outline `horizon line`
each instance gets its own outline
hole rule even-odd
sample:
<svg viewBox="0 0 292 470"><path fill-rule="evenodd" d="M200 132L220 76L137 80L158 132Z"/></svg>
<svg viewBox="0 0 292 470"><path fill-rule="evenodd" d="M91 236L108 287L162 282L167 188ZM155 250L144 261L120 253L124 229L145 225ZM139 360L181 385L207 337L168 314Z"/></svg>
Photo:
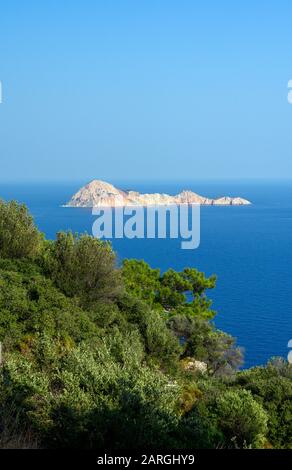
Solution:
<svg viewBox="0 0 292 470"><path fill-rule="evenodd" d="M54 178L41 178L39 179L35 178L31 179L27 178L19 179L0 179L0 184L29 184L56 183L63 184L61 183L70 184L87 184L95 180L98 180L111 183L114 182L117 184L122 183L135 183L133 182L142 183L177 183L208 182L235 182L258 181L265 182L263 181L272 182L274 181L281 182L279 181L292 182L292 176L284 176L280 177L276 176L264 177L260 176L228 177L207 177L185 178L167 178L163 179L155 178L132 178L114 177L110 178L95 176L97 177L83 178Z"/></svg>

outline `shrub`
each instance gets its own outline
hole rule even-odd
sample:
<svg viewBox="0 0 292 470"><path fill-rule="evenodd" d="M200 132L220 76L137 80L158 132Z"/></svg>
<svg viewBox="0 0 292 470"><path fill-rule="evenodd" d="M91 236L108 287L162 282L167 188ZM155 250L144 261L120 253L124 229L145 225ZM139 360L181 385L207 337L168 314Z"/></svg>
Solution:
<svg viewBox="0 0 292 470"><path fill-rule="evenodd" d="M128 294L126 294L119 299L119 306L122 312L129 323L137 326L141 335L148 358L154 359L155 361L164 365L175 365L181 351L179 343L172 331L168 328L165 320L159 311L151 309L146 303Z"/></svg>
<svg viewBox="0 0 292 470"><path fill-rule="evenodd" d="M192 357L197 360L204 361L208 366L209 373L216 376L227 376L233 374L243 362L243 357L240 348L236 347L234 338L231 336L215 328L213 324L199 318L195 318L184 315L178 315L170 318L168 321L169 328L173 331L180 340L183 348L183 357Z"/></svg>
<svg viewBox="0 0 292 470"><path fill-rule="evenodd" d="M266 367L256 367L240 372L236 377L236 385L241 387L251 392L253 396L264 408L268 414L268 438L271 445L277 448L292 448L292 377L292 365L281 358L275 358L268 363Z"/></svg>
<svg viewBox="0 0 292 470"><path fill-rule="evenodd" d="M32 217L29 213L25 205L19 204L15 201L5 202L0 200L0 257L5 258L34 258L39 253L41 248L42 236L35 225Z"/></svg>
<svg viewBox="0 0 292 470"><path fill-rule="evenodd" d="M216 421L224 436L224 445L242 448L245 447L259 448L264 446L266 440L268 416L261 405L252 397L251 393L245 390L227 390L218 396L215 400L211 411L216 414Z"/></svg>
<svg viewBox="0 0 292 470"><path fill-rule="evenodd" d="M83 306L89 306L98 301L104 301L115 299L118 294L121 290L120 274L115 264L116 262L115 255L108 243L99 240L85 234L80 236L74 235L70 232L61 232L57 234L57 240L49 246L45 258L45 269L58 288L68 296L71 297L78 296Z"/></svg>

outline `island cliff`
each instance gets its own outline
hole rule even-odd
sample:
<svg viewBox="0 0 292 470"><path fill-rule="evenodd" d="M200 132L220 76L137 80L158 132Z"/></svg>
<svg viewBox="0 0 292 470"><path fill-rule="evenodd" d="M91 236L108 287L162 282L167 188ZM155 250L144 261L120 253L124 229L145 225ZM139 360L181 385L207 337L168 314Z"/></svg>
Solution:
<svg viewBox="0 0 292 470"><path fill-rule="evenodd" d="M245 205L252 204L248 200L238 197L221 197L217 199L212 199L201 196L189 190L185 190L178 194L173 196L161 193L144 194L130 190L122 190L117 188L111 184L100 180L93 180L78 191L64 207L117 207L132 206L169 205L195 204L208 205Z"/></svg>

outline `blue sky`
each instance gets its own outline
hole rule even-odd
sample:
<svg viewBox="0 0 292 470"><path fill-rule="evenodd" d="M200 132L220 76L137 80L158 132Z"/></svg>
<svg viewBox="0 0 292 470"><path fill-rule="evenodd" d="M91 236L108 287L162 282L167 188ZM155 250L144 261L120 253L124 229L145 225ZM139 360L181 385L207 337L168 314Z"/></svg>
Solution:
<svg viewBox="0 0 292 470"><path fill-rule="evenodd" d="M3 102L0 106L0 142L1 180L74 180L100 178L109 180L126 179L186 180L207 178L292 177L292 107L287 100L287 83L292 77L292 54L291 1L266 2L196 1L191 0L79 1L21 2L12 0L0 6L0 78L3 88Z"/></svg>

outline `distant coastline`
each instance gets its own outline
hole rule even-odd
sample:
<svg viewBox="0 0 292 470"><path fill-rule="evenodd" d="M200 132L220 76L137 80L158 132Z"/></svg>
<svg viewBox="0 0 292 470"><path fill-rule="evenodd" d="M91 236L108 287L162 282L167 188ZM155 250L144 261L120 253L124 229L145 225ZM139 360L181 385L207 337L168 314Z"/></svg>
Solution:
<svg viewBox="0 0 292 470"><path fill-rule="evenodd" d="M143 206L158 205L162 206L177 205L186 205L195 204L206 205L235 206L249 205L252 203L249 200L238 197L233 197L225 196L215 199L202 196L190 190L184 190L176 195L172 196L168 194L160 193L147 193L143 194L136 191L128 190L124 190L117 188L110 183L99 180L93 180L75 193L67 204L64 204L63 207L89 208L92 207L114 207L137 206Z"/></svg>

